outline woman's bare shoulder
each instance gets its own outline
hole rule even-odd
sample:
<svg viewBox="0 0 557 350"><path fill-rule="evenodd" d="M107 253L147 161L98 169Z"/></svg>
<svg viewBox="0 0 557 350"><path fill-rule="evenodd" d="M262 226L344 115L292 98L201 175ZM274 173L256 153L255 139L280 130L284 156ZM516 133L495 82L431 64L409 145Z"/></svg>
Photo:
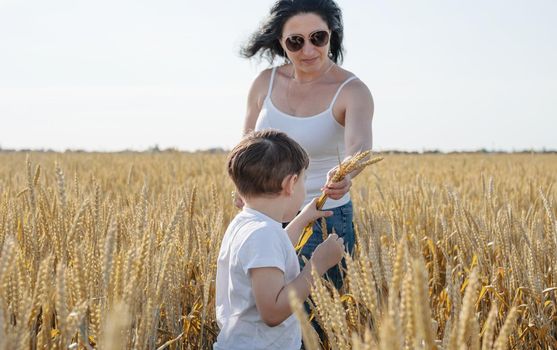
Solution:
<svg viewBox="0 0 557 350"><path fill-rule="evenodd" d="M347 70L342 69L345 73L346 80L352 77L356 78L351 80L344 86L342 93L344 95L356 99L356 100L365 97L371 98L371 92L367 85L355 74Z"/></svg>
<svg viewBox="0 0 557 350"><path fill-rule="evenodd" d="M343 71L346 72L345 80L351 77L357 77L349 81L343 88L340 94L339 99L339 105L350 106L359 106L373 109L373 98L370 90L366 84L356 75L349 71L345 70Z"/></svg>
<svg viewBox="0 0 557 350"><path fill-rule="evenodd" d="M365 96L363 95L371 96L371 92L367 85L361 80L357 77L356 78L356 79L351 80L345 87L346 91L350 93L351 94L355 94L358 96Z"/></svg>
<svg viewBox="0 0 557 350"><path fill-rule="evenodd" d="M261 87L268 86L272 73L272 68L267 68L262 71L257 75L252 84L252 89L256 87L258 91Z"/></svg>
<svg viewBox="0 0 557 350"><path fill-rule="evenodd" d="M273 69L276 69L275 76L275 81L277 76L288 76L288 70L287 65L280 65L282 66L273 67L262 70L257 76L254 80L251 86L250 94L258 96L259 100L265 97L268 91L272 75Z"/></svg>
<svg viewBox="0 0 557 350"><path fill-rule="evenodd" d="M272 72L272 68L261 71L253 81L249 90L248 97L248 106L257 106L258 111L261 107L262 103L267 93L270 80Z"/></svg>
<svg viewBox="0 0 557 350"><path fill-rule="evenodd" d="M341 67L339 67L340 76L342 81L346 81L346 80L351 78L352 77L356 77L356 79L352 79L351 81L347 83L345 87L346 89L355 90L365 90L369 91L369 90L366 84L359 78L357 74L355 74L352 72Z"/></svg>
<svg viewBox="0 0 557 350"><path fill-rule="evenodd" d="M292 66L289 64L284 64L286 65L275 66L277 67L272 67L262 70L254 80L254 84L258 83L256 84L268 85L272 76L273 69L276 69L275 76L290 76L291 68L288 66Z"/></svg>

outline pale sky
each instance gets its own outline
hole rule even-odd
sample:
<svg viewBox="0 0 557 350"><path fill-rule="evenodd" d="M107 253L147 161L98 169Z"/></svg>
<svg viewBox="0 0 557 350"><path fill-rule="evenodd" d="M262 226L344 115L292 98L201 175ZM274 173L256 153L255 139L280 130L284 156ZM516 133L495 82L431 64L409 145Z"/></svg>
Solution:
<svg viewBox="0 0 557 350"><path fill-rule="evenodd" d="M143 150L156 144L161 148L175 147L186 151L216 147L230 148L240 139L247 93L252 79L268 64L239 58L238 50L267 14L273 0L216 1L68 0L0 0L0 148L73 149L109 151L127 149ZM455 150L496 149L500 150L557 149L557 1L551 0L405 0L337 0L344 13L346 57L343 66L365 82L373 94L376 108L373 124L374 149L422 150L426 149Z"/></svg>

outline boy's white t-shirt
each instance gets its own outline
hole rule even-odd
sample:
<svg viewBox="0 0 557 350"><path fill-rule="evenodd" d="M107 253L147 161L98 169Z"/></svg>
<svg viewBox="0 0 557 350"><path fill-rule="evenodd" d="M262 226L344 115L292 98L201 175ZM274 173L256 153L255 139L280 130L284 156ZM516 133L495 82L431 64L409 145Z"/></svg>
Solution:
<svg viewBox="0 0 557 350"><path fill-rule="evenodd" d="M292 243L281 224L260 212L250 208L244 207L242 211L235 217L229 225L222 241L217 264L216 291L216 314L220 332L214 345L215 350L225 349L230 350L239 349L243 350L254 349L294 349L299 350L301 346L301 326L293 314L276 327L268 327L262 320L256 306L249 273L249 269L263 267L275 267L284 272L285 283L289 283L299 275L300 269L298 259Z"/></svg>

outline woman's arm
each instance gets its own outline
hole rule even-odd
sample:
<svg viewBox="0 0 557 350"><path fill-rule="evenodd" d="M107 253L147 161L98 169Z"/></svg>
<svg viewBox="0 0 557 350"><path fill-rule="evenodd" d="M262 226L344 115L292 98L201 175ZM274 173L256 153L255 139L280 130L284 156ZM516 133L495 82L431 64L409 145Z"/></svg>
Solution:
<svg viewBox="0 0 557 350"><path fill-rule="evenodd" d="M345 132L345 148L346 156L349 157L361 151L365 151L372 148L372 121L374 110L374 105L372 96L368 88L363 82L356 80L346 85L343 98L346 105L344 122ZM328 183L321 189L327 196L333 199L339 199L347 193L351 186L351 179L359 174L361 170L355 171L349 174L341 181L335 183L329 182L337 169L332 169L328 174Z"/></svg>
<svg viewBox="0 0 557 350"><path fill-rule="evenodd" d="M365 84L358 80L351 87L346 96L345 129L345 147L347 156L351 156L358 152L368 150L372 148L372 120L374 112L374 105L372 96L369 90ZM356 173L351 176L354 177Z"/></svg>

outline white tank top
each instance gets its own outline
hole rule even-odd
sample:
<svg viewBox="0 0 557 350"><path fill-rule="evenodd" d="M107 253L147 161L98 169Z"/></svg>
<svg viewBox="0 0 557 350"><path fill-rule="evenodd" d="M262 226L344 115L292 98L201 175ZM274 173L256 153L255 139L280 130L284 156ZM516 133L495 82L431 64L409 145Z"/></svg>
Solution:
<svg viewBox="0 0 557 350"><path fill-rule="evenodd" d="M255 130L270 128L280 130L299 143L308 153L310 161L306 172L307 178L305 183L307 194L304 205L308 204L313 198L321 196L320 188L327 182L327 172L339 164L339 158L344 160L345 154L344 127L338 123L333 114L333 106L342 88L350 81L357 78L355 76L349 77L340 85L329 106L326 110L313 116L303 117L292 116L281 111L272 103L271 95L277 66L273 67L272 73L267 94L257 120ZM350 196L348 192L340 200L327 199L323 209L329 209L344 205L350 201Z"/></svg>

